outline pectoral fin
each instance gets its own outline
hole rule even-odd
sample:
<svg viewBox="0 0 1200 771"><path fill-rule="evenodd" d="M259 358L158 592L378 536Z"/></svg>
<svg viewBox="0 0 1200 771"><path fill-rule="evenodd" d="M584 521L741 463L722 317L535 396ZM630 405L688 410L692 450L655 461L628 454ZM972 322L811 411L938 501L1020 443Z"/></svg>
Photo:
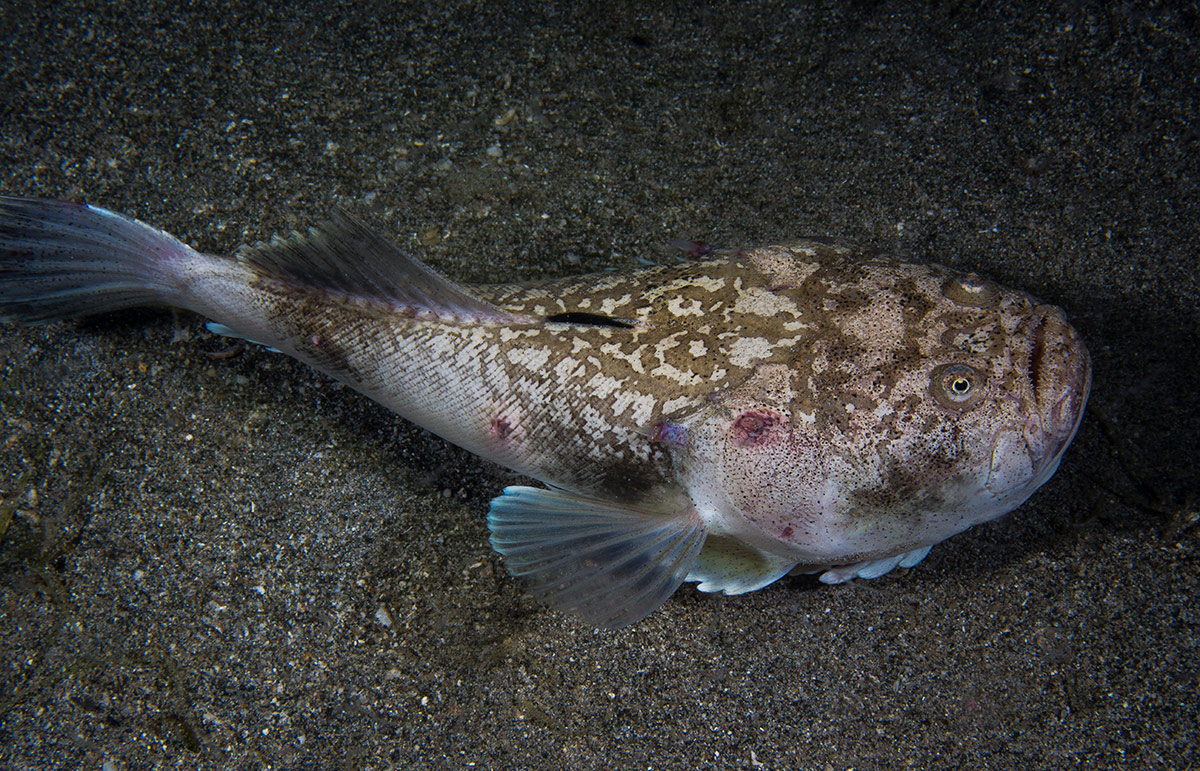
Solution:
<svg viewBox="0 0 1200 771"><path fill-rule="evenodd" d="M692 510L666 513L588 498L561 491L511 485L492 502L488 518L492 546L504 556L511 574L527 579L533 596L559 610L570 612L599 627L617 629L644 618L667 599L685 579L704 543L706 529Z"/></svg>
<svg viewBox="0 0 1200 771"><path fill-rule="evenodd" d="M730 595L742 594L760 589L786 575L795 565L795 560L772 555L728 537L709 535L697 560L686 580L699 582L698 589L704 592L720 592Z"/></svg>

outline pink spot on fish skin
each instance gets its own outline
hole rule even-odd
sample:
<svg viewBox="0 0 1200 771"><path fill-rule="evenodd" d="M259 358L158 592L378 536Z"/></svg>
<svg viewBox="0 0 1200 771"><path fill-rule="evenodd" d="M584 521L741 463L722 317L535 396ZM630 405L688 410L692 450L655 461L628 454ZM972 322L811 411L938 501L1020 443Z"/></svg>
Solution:
<svg viewBox="0 0 1200 771"><path fill-rule="evenodd" d="M794 530L791 525L787 525L782 529L781 534L782 539L790 539L793 534Z"/></svg>
<svg viewBox="0 0 1200 771"><path fill-rule="evenodd" d="M781 416L773 412L762 410L751 410L742 414L734 421L731 431L733 442L740 447L755 447L763 445L771 441L775 428L781 424L782 420Z"/></svg>
<svg viewBox="0 0 1200 771"><path fill-rule="evenodd" d="M514 434L514 429L505 416L501 415L493 419L489 427L489 435L494 438L500 441L506 441Z"/></svg>
<svg viewBox="0 0 1200 771"><path fill-rule="evenodd" d="M687 441L688 431L686 427L680 424L667 421L655 425L649 441L669 444L675 446L684 446Z"/></svg>

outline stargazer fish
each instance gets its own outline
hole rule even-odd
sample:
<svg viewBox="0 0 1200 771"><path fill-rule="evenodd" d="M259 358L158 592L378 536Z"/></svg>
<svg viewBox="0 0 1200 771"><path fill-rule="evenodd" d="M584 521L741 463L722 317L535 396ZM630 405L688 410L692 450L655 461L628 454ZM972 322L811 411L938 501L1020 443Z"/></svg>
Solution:
<svg viewBox="0 0 1200 771"><path fill-rule="evenodd" d="M1091 381L1089 353L1060 309L976 276L812 240L709 254L681 264L520 284L472 286L453 284L343 212L317 228L227 257L200 253L160 230L102 208L36 199L3 197L0 201L0 318L34 323L149 304L183 307L215 320L218 330L266 345L298 358L457 445L547 485L508 487L490 504L491 544L539 599L602 627L619 628L645 617L687 580L703 591L737 594L756 590L791 572L818 572L826 584L873 577L920 562L934 543L1017 508L1054 473L1080 422Z"/></svg>

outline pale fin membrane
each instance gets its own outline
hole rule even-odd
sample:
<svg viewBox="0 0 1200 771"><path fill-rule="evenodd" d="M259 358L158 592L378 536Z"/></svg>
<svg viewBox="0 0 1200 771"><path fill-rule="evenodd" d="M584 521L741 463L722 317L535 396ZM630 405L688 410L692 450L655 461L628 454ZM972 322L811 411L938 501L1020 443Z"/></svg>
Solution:
<svg viewBox="0 0 1200 771"><path fill-rule="evenodd" d="M863 561L846 565L834 567L824 571L819 579L822 583L834 585L846 582L855 578L872 579L880 577L890 572L897 567L910 568L916 565L930 552L931 546L928 546L888 557Z"/></svg>
<svg viewBox="0 0 1200 771"><path fill-rule="evenodd" d="M567 492L512 485L492 502L488 518L492 546L504 556L509 573L526 579L532 595L558 610L573 613L599 628L618 629L642 619L664 602L683 583L704 543L706 531L698 517L689 512L665 514L578 496Z"/></svg>
<svg viewBox="0 0 1200 771"><path fill-rule="evenodd" d="M206 322L205 327L211 332L221 336L239 339L252 344L264 347L266 350L278 353L283 353L279 349L257 340L253 339L234 329L218 322Z"/></svg>
<svg viewBox="0 0 1200 771"><path fill-rule="evenodd" d="M719 592L729 595L742 594L760 589L788 574L796 564L794 559L779 557L754 548L732 538L710 534L695 564L685 580L699 582L697 589L703 592Z"/></svg>
<svg viewBox="0 0 1200 771"><path fill-rule="evenodd" d="M136 220L98 207L44 199L0 197L0 321L45 322L145 305L174 305L180 295L179 278L184 268L201 256L173 236Z"/></svg>

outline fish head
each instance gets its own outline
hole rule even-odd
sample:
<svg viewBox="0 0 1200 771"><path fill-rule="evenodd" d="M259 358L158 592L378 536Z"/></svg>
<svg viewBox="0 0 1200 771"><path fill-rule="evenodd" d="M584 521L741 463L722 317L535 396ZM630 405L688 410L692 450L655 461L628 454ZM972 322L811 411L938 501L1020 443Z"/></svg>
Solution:
<svg viewBox="0 0 1200 771"><path fill-rule="evenodd" d="M680 450L680 474L710 529L815 567L888 557L927 546L1015 509L1054 473L1080 422L1092 379L1087 349L1060 309L983 279L937 267L879 261L812 275L792 290L810 309L811 338L787 360L764 363L742 384L712 396L704 409L689 419L687 444Z"/></svg>

